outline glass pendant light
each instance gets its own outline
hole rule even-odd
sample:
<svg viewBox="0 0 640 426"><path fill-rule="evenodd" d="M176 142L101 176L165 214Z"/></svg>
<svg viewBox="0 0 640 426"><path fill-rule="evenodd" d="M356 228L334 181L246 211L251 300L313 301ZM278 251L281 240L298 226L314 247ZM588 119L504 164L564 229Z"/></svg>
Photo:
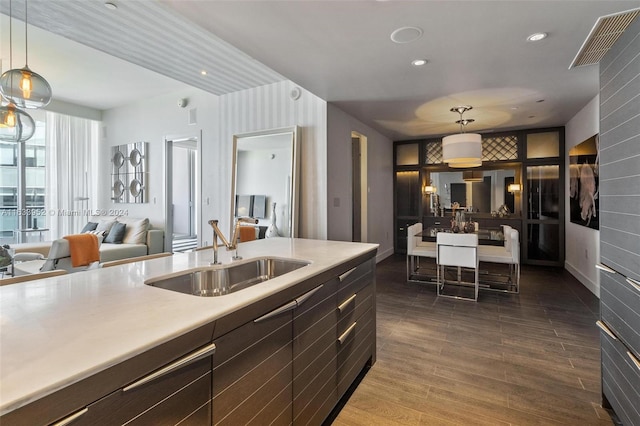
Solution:
<svg viewBox="0 0 640 426"><path fill-rule="evenodd" d="M0 140L10 142L23 142L29 139L34 135L35 129L35 123L32 117L25 112L19 109L14 104L10 103L8 105L0 107Z"/></svg>
<svg viewBox="0 0 640 426"><path fill-rule="evenodd" d="M0 94L6 99L15 105L21 108L40 108L46 106L51 101L52 93L51 87L47 81L41 76L31 70L28 66L28 59L27 0L25 0L25 66L21 69L11 69L7 71L0 76ZM10 28L12 19L11 12L11 1L10 4ZM11 41L10 43L10 49L12 49Z"/></svg>

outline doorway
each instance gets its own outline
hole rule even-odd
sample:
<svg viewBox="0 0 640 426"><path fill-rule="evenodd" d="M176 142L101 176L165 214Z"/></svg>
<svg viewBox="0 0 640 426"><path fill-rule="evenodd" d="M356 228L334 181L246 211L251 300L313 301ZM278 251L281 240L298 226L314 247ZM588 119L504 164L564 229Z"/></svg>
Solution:
<svg viewBox="0 0 640 426"><path fill-rule="evenodd" d="M199 202L200 173L197 137L166 139L166 168L167 172L166 181L167 188L165 249L174 252L182 252L194 249L198 246Z"/></svg>
<svg viewBox="0 0 640 426"><path fill-rule="evenodd" d="M367 222L368 187L367 178L367 140L365 136L356 132L352 132L352 180L352 237L351 241L356 242L367 242L368 237L367 232L368 227Z"/></svg>

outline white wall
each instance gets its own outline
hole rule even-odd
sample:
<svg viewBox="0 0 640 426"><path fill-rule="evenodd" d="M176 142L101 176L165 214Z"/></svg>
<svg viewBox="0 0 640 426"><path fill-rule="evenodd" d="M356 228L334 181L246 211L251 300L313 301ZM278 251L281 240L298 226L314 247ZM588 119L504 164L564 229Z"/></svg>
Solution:
<svg viewBox="0 0 640 426"><path fill-rule="evenodd" d="M170 136L199 137L202 130L202 157L208 169L221 169L217 157L219 104L218 97L195 88L190 88L180 92L156 97L103 112L103 127L98 171L100 179L97 207L103 209L125 209L130 217L148 217L153 225L160 228L165 228L165 213L164 209L165 195L165 173L164 138ZM131 143L139 141L149 142L148 160L148 203L140 204L116 204L111 201L110 174L110 146ZM188 125L189 109L196 108L197 125ZM203 193L205 197L210 196L212 183L208 181L203 181ZM179 108L176 101L180 98L189 98L189 105L185 108ZM228 216L229 207L224 210Z"/></svg>
<svg viewBox="0 0 640 426"><path fill-rule="evenodd" d="M594 135L599 133L599 97L596 96L566 124L565 131L566 148L565 153L565 204L566 208L565 217L566 240L565 261L565 268L593 293L599 297L600 291L599 275L594 265L600 260L600 249L599 245L600 235L599 231L575 224L570 222L569 181L569 150L573 147Z"/></svg>
<svg viewBox="0 0 640 426"><path fill-rule="evenodd" d="M351 136L354 131L367 137L367 171L368 191L367 242L380 244L377 257L378 261L393 254L393 144L391 140L342 111L330 103L327 108L328 140L327 163L327 197L328 239L335 240L352 241L352 191Z"/></svg>
<svg viewBox="0 0 640 426"><path fill-rule="evenodd" d="M230 169L232 162L233 135L237 134L298 125L300 129L300 168L298 236L304 238L327 239L327 183L327 132L327 106L325 101L301 88L302 95L294 101L289 94L296 86L291 80L220 96L220 137L212 159L227 167L205 167L203 171L203 179L211 185L215 202L210 206L203 205L203 221L218 217L223 230L230 230L231 174ZM218 206L225 206L221 211Z"/></svg>
<svg viewBox="0 0 640 426"><path fill-rule="evenodd" d="M259 220L259 226L268 226L271 222L272 204L276 202L276 222L282 236L289 221L287 215L289 203L288 197L289 193L287 186L291 178L291 149L273 149L269 150L238 151L237 161L236 192L239 195L266 195L266 217Z"/></svg>

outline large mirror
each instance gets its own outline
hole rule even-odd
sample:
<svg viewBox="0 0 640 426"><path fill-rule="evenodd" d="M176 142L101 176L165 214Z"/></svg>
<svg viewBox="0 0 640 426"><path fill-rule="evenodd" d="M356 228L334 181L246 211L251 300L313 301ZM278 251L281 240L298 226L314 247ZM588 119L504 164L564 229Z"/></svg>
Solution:
<svg viewBox="0 0 640 426"><path fill-rule="evenodd" d="M234 135L233 144L233 164L231 212L232 225L238 217L252 217L258 220L257 238L281 236L282 237L297 237L298 217L299 146L298 126Z"/></svg>
<svg viewBox="0 0 640 426"><path fill-rule="evenodd" d="M520 209L516 198L518 194L511 185L520 182L520 174L519 169L514 167L501 169L446 172L429 172L425 193L429 198L429 211L435 213L438 208L446 212L451 210L456 202L456 208L479 213L486 213L497 212L502 205L506 205L511 213L520 213Z"/></svg>

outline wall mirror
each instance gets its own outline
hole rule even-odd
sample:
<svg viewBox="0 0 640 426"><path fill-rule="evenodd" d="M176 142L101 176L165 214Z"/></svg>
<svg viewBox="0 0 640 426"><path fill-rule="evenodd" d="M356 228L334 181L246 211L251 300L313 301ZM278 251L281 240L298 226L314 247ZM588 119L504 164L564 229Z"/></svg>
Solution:
<svg viewBox="0 0 640 426"><path fill-rule="evenodd" d="M257 237L272 236L297 237L298 219L299 150L299 130L297 126L290 127L233 135L233 154L231 200L231 224L235 223L237 217L248 216L259 220ZM269 228L275 218L277 233Z"/></svg>
<svg viewBox="0 0 640 426"><path fill-rule="evenodd" d="M479 213L489 213L497 211L505 203L511 213L520 213L520 208L516 201L517 193L509 192L509 184L520 183L520 171L518 167L500 169L484 170L429 172L427 178L428 190L425 195L429 196L429 211L434 212L437 205L449 212L455 202L459 204L460 208Z"/></svg>

